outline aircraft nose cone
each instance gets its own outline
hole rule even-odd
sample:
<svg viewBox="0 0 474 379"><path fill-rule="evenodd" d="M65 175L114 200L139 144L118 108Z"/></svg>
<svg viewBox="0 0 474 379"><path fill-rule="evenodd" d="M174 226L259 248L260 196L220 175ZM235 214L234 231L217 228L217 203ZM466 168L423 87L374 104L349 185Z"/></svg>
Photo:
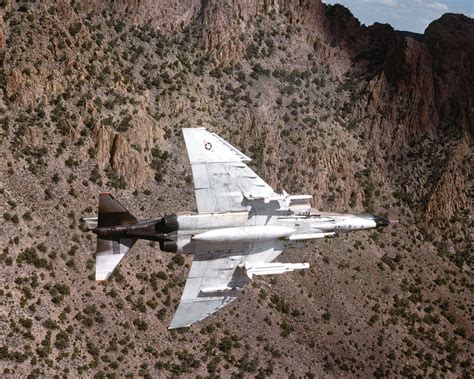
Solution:
<svg viewBox="0 0 474 379"><path fill-rule="evenodd" d="M374 214L373 219L375 222L377 227L386 226L390 224L390 221L380 216L375 216Z"/></svg>

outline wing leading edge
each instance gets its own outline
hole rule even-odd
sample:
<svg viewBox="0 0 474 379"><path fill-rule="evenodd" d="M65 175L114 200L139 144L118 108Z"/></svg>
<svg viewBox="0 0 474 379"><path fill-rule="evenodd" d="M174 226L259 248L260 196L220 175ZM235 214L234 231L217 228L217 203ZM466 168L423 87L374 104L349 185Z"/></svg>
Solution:
<svg viewBox="0 0 474 379"><path fill-rule="evenodd" d="M183 133L192 170L194 183L197 207L199 213L211 213L246 210L245 198L268 198L276 195L271 187L244 163L252 160L217 135L209 132L203 128L184 128Z"/></svg>

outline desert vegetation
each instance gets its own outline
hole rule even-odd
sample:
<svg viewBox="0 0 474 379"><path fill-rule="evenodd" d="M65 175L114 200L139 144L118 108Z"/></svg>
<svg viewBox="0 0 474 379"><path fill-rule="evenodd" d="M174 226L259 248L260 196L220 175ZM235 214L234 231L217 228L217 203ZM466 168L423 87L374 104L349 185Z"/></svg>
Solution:
<svg viewBox="0 0 474 379"><path fill-rule="evenodd" d="M340 376L469 377L472 370L472 256L471 252L472 214L464 195L472 180L472 153L467 130L432 126L432 130L410 131L410 98L394 92L390 100L375 98L384 76L383 60L376 49L362 62L345 58L345 42L329 35L314 33L312 21L297 17L297 10L257 10L243 32L225 38L233 29L212 19L185 21L173 32L162 20L144 20L139 10L132 7L126 13L98 4L43 2L2 4L0 135L2 158L0 165L0 257L2 280L0 287L0 370L4 377L145 377L198 375L202 377L303 377ZM281 260L309 262L312 268L305 272L255 280L234 304L189 329L168 332L167 327L179 300L192 258L160 252L157 244L140 241L106 284L94 282L95 239L78 220L83 215L94 215L98 191L112 189L135 215L143 218L195 208L192 178L181 135L182 127L202 126L218 133L253 158L252 166L274 189L313 194L315 206L321 210L372 211L400 221L386 230L322 241L284 254ZM338 17L338 7L320 17Z"/></svg>

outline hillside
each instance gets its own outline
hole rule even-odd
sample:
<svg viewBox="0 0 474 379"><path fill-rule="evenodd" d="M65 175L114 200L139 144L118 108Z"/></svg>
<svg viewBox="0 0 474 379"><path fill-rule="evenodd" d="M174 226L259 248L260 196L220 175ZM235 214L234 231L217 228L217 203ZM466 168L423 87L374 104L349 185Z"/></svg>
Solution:
<svg viewBox="0 0 474 379"><path fill-rule="evenodd" d="M0 371L4 377L71 377L174 376L344 377L423 376L471 377L473 343L472 216L474 21L462 15L446 14L431 24L417 40L386 25L361 26L346 8L317 1L224 1L204 2L189 0L100 2L63 0L38 2L2 1L0 16L1 73L0 78L0 256L2 281L0 287ZM305 249L288 251L280 257L284 262L310 262L309 271L256 279L231 306L186 330L166 330L180 296L192 259L161 252L156 244L139 241L107 284L94 282L95 237L79 221L82 215L95 215L98 191L112 191L137 218L195 209L192 179L180 128L199 126L211 129L253 158L252 168L277 190L314 195L314 207L327 211L372 212L401 221L380 231L355 234L311 244Z"/></svg>

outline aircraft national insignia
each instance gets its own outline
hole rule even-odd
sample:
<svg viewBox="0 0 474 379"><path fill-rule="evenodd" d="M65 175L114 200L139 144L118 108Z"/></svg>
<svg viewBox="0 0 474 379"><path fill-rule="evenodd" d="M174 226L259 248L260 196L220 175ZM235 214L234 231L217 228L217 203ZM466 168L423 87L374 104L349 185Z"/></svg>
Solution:
<svg viewBox="0 0 474 379"><path fill-rule="evenodd" d="M205 145L205 149L207 150L211 150L212 148L212 144L210 142L206 142Z"/></svg>

